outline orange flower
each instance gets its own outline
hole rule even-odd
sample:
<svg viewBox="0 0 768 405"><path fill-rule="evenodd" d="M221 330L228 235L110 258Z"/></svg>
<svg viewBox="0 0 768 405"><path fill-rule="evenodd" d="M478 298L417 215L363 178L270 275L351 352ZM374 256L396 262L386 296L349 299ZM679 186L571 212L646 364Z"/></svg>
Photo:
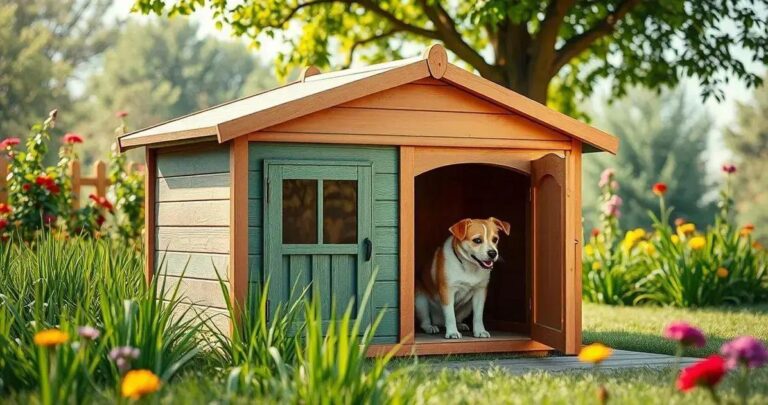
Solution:
<svg viewBox="0 0 768 405"><path fill-rule="evenodd" d="M152 371L144 369L132 370L127 373L123 379L121 386L121 392L123 397L129 398L137 400L144 396L155 392L159 390L161 383L159 378Z"/></svg>
<svg viewBox="0 0 768 405"><path fill-rule="evenodd" d="M763 245L758 241L754 241L752 244L752 247L757 250L761 250L763 249Z"/></svg>
<svg viewBox="0 0 768 405"><path fill-rule="evenodd" d="M44 347L50 347L65 343L69 338L68 334L58 329L52 328L54 329L49 329L40 331L35 334L33 340L36 345Z"/></svg>
<svg viewBox="0 0 768 405"><path fill-rule="evenodd" d="M724 278L728 277L729 272L727 268L723 267L719 267L716 272L717 277L724 279Z"/></svg>
<svg viewBox="0 0 768 405"><path fill-rule="evenodd" d="M667 187L668 188L666 184L662 182L658 182L654 184L652 188L652 192L656 195L660 197L664 195L667 191Z"/></svg>
<svg viewBox="0 0 768 405"><path fill-rule="evenodd" d="M739 232L741 236L747 236L751 234L754 231L755 227L753 224L749 223L743 226Z"/></svg>

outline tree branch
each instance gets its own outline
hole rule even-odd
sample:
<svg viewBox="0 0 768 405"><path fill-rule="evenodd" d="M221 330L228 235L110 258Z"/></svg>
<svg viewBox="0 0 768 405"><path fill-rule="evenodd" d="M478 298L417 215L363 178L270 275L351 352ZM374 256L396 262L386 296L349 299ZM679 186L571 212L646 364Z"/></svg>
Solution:
<svg viewBox="0 0 768 405"><path fill-rule="evenodd" d="M429 2L426 0L419 0L427 16L435 26L439 38L445 43L446 47L455 53L455 54L478 70L482 76L501 84L503 77L496 67L488 63L483 57L464 41L462 36L456 27L456 23L440 4L439 1Z"/></svg>
<svg viewBox="0 0 768 405"><path fill-rule="evenodd" d="M550 49L554 48L562 22L570 9L577 0L551 0L547 8L544 20L541 22L541 26L536 37L536 42L540 49Z"/></svg>
<svg viewBox="0 0 768 405"><path fill-rule="evenodd" d="M617 6L614 12L609 14L602 20L590 29L569 39L557 52L557 56L553 65L552 73L555 74L566 64L572 59L580 54L597 40L602 37L612 33L617 23L621 20L636 6L643 0L623 0Z"/></svg>
<svg viewBox="0 0 768 405"><path fill-rule="evenodd" d="M373 0L348 0L347 3L357 3L369 10L379 15L388 21L396 29L400 31L405 31L428 38L435 39L440 39L437 32L412 25L407 23L391 13L383 9Z"/></svg>
<svg viewBox="0 0 768 405"><path fill-rule="evenodd" d="M284 24L288 23L295 15L297 12L306 7L310 7L316 5L326 3L334 3L339 1L337 0L312 0L314 1L309 1L298 5L294 8L290 10L288 14L280 21L276 24L271 27L276 28L282 28Z"/></svg>
<svg viewBox="0 0 768 405"><path fill-rule="evenodd" d="M354 55L355 51L358 47L366 44L372 42L382 39L395 34L402 31L395 29L393 29L364 39L362 39L354 42L349 51L348 56L348 62L341 68L346 69L350 67L353 60Z"/></svg>

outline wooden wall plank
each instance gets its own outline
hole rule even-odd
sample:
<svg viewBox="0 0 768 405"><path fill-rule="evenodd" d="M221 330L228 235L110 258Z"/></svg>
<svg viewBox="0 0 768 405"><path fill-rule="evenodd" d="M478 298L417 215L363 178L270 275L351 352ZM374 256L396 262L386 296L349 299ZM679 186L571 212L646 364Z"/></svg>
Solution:
<svg viewBox="0 0 768 405"><path fill-rule="evenodd" d="M155 261L158 267L157 274L165 274L180 277L183 273L185 277L201 279L218 280L217 275L224 280L229 280L228 268L229 266L229 256L225 254L201 253L159 252L155 252Z"/></svg>
<svg viewBox="0 0 768 405"><path fill-rule="evenodd" d="M179 150L171 152L163 152L160 150L157 161L157 177L166 177L220 173L229 173L229 149L228 145L221 145L214 143L208 143L204 145L192 145L189 150Z"/></svg>
<svg viewBox="0 0 768 405"><path fill-rule="evenodd" d="M157 184L157 202L163 202L209 200L228 200L230 196L229 183L230 179L228 173L219 173L217 174L191 175L178 177L159 178Z"/></svg>
<svg viewBox="0 0 768 405"><path fill-rule="evenodd" d="M251 142L250 146L251 152L249 171L262 171L264 159L282 159L289 160L294 159L305 160L309 159L316 160L339 160L344 161L355 160L372 162L376 173L387 173L394 174L398 173L397 164L397 158L391 147L371 146L332 145L314 144L310 145L260 142Z"/></svg>
<svg viewBox="0 0 768 405"><path fill-rule="evenodd" d="M218 281L208 280L202 280L167 276L164 277L165 285L165 293L164 297L167 298L172 294L175 287L179 284L178 296L183 297L182 301L191 304L202 306L208 306L221 309L226 309L226 305L224 297Z"/></svg>
<svg viewBox="0 0 768 405"><path fill-rule="evenodd" d="M426 86L418 84L407 84L402 86L374 94L340 105L342 107L370 108L385 109L427 111L445 111L482 113L511 115L512 113L507 109L477 97L461 89L451 86Z"/></svg>
<svg viewBox="0 0 768 405"><path fill-rule="evenodd" d="M227 227L230 223L229 200L207 201L203 200L201 201L173 202L162 202L156 204L157 218L157 226L222 226Z"/></svg>
<svg viewBox="0 0 768 405"><path fill-rule="evenodd" d="M487 114L429 111L368 109L334 107L268 128L263 131L288 132L307 132L323 134L349 134L427 136L438 136L452 138L487 138L553 141L571 141L568 137L520 116L514 115Z"/></svg>
<svg viewBox="0 0 768 405"><path fill-rule="evenodd" d="M157 230L157 242L156 247L158 251L169 251L199 253L221 253L225 254L229 253L229 229L226 227L159 227Z"/></svg>

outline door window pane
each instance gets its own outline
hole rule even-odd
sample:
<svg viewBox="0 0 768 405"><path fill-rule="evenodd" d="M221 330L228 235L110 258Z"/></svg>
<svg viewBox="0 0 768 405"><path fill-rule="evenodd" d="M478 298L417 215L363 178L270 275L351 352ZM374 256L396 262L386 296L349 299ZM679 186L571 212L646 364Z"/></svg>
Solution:
<svg viewBox="0 0 768 405"><path fill-rule="evenodd" d="M357 181L353 180L323 180L323 243L328 244L352 244L357 243Z"/></svg>
<svg viewBox="0 0 768 405"><path fill-rule="evenodd" d="M317 180L291 179L289 180L283 180L282 211L283 235L283 243L290 244L313 244L317 243L317 224L318 220L317 199ZM245 218L237 220L248 220Z"/></svg>

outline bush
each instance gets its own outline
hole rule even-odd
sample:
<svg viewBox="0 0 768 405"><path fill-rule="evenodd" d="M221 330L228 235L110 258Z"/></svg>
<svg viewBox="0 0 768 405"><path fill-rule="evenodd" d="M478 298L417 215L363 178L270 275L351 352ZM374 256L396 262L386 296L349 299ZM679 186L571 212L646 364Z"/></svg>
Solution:
<svg viewBox="0 0 768 405"><path fill-rule="evenodd" d="M712 227L700 232L694 224L678 218L671 226L672 208L665 205L666 184L658 183L651 188L659 200L659 213L648 212L652 223L652 232L641 228L627 231L620 242L616 236L620 234L619 221L621 200L616 193L617 187L610 170L604 172L600 185L603 191L604 210L601 219L602 229L594 229L584 251L583 274L584 297L586 301L616 305L649 304L685 307L698 307L712 305L750 303L768 299L768 258L764 250L751 236L754 226L747 224L740 228L734 225L732 209L733 205L730 182L735 169L728 164L724 169L727 179L719 195L719 211Z"/></svg>

